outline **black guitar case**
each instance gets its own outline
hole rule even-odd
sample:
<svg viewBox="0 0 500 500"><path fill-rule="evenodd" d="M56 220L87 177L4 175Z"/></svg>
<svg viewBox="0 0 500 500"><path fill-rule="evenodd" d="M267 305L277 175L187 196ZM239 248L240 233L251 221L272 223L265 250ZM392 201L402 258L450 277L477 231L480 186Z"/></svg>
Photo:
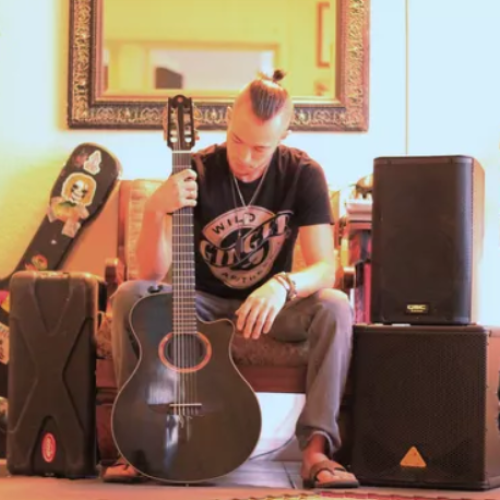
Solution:
<svg viewBox="0 0 500 500"><path fill-rule="evenodd" d="M9 386L7 433L7 468L11 474L50 476L73 478L95 476L97 472L96 425L95 340L102 294L105 290L102 281L89 273L52 271L18 271L12 278L10 288L11 292Z"/></svg>
<svg viewBox="0 0 500 500"><path fill-rule="evenodd" d="M51 190L45 217L16 267L10 275L0 280L0 397L7 397L9 349L9 315L10 309L9 284L14 273L21 270L36 270L40 271L55 270L59 268L84 229L98 214L105 204L116 184L121 173L121 167L117 159L103 147L92 143L82 143L73 150ZM0 424L0 441L2 438L2 430Z"/></svg>

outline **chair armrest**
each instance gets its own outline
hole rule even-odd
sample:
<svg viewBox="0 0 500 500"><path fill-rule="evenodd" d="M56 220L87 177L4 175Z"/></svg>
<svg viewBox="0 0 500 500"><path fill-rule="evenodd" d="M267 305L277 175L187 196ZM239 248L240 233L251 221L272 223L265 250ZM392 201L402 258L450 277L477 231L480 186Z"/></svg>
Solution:
<svg viewBox="0 0 500 500"><path fill-rule="evenodd" d="M339 266L336 273L335 280L334 288L338 289L348 294L350 289L354 288L355 276L355 272L354 267L348 266Z"/></svg>
<svg viewBox="0 0 500 500"><path fill-rule="evenodd" d="M124 279L124 275L125 267L123 263L117 258L107 258L105 264L105 279L108 299L113 295L119 286L123 283Z"/></svg>

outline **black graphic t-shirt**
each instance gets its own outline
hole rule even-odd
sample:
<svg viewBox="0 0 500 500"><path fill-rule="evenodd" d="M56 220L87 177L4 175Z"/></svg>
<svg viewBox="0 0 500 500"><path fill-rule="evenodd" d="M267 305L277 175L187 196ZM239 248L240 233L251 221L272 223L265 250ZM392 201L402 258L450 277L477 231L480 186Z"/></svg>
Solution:
<svg viewBox="0 0 500 500"><path fill-rule="evenodd" d="M282 145L276 150L257 195L251 206L243 206L235 183L236 181L246 204L250 202L259 186L261 178L249 183L234 180L228 164L226 146L222 144L211 147L193 154L193 168L197 171L199 188L198 203L194 211L196 264L196 289L222 297L243 299L278 272L291 270L294 247L300 226L320 224L334 224L326 181L322 168L304 152Z"/></svg>

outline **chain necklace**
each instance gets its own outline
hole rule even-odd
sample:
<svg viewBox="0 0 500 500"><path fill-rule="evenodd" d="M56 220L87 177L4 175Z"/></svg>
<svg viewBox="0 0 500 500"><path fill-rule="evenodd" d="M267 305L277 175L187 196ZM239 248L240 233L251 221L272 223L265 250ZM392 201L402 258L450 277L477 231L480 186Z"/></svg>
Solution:
<svg viewBox="0 0 500 500"><path fill-rule="evenodd" d="M242 207L245 209L243 216L243 223L248 224L250 220L250 215L247 209L254 204L257 197L260 192L269 167L269 164L265 170L256 189L255 190L248 204L245 201L239 186L238 180L232 172L231 173Z"/></svg>
<svg viewBox="0 0 500 500"><path fill-rule="evenodd" d="M248 208L251 207L256 200L259 193L260 192L269 167L269 164L265 170L256 189L255 190L248 204L245 201L234 173L230 172L234 182L232 188L233 199L236 209L238 209L238 204L236 200L236 193L237 191L242 207L244 208L243 221L237 216L238 230L236 245L236 252L238 260L239 260L242 254L242 248L243 242L241 237L242 227L241 221L244 225L248 225L250 222L251 215L248 211Z"/></svg>

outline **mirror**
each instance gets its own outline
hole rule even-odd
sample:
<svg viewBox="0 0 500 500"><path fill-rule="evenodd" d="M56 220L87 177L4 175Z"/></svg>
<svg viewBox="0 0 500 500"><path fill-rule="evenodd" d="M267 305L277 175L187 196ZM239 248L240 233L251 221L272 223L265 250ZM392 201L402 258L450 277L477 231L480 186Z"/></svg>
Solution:
<svg viewBox="0 0 500 500"><path fill-rule="evenodd" d="M226 111L238 90L260 72L270 73L275 68L283 68L288 74L282 82L294 99L295 109L291 130L315 131L366 131L368 127L368 73L369 57L368 36L369 0L209 0L70 0L70 58L68 123L71 128L160 129L167 96L183 93L193 98L197 109L198 127L203 130L221 130L226 128Z"/></svg>

